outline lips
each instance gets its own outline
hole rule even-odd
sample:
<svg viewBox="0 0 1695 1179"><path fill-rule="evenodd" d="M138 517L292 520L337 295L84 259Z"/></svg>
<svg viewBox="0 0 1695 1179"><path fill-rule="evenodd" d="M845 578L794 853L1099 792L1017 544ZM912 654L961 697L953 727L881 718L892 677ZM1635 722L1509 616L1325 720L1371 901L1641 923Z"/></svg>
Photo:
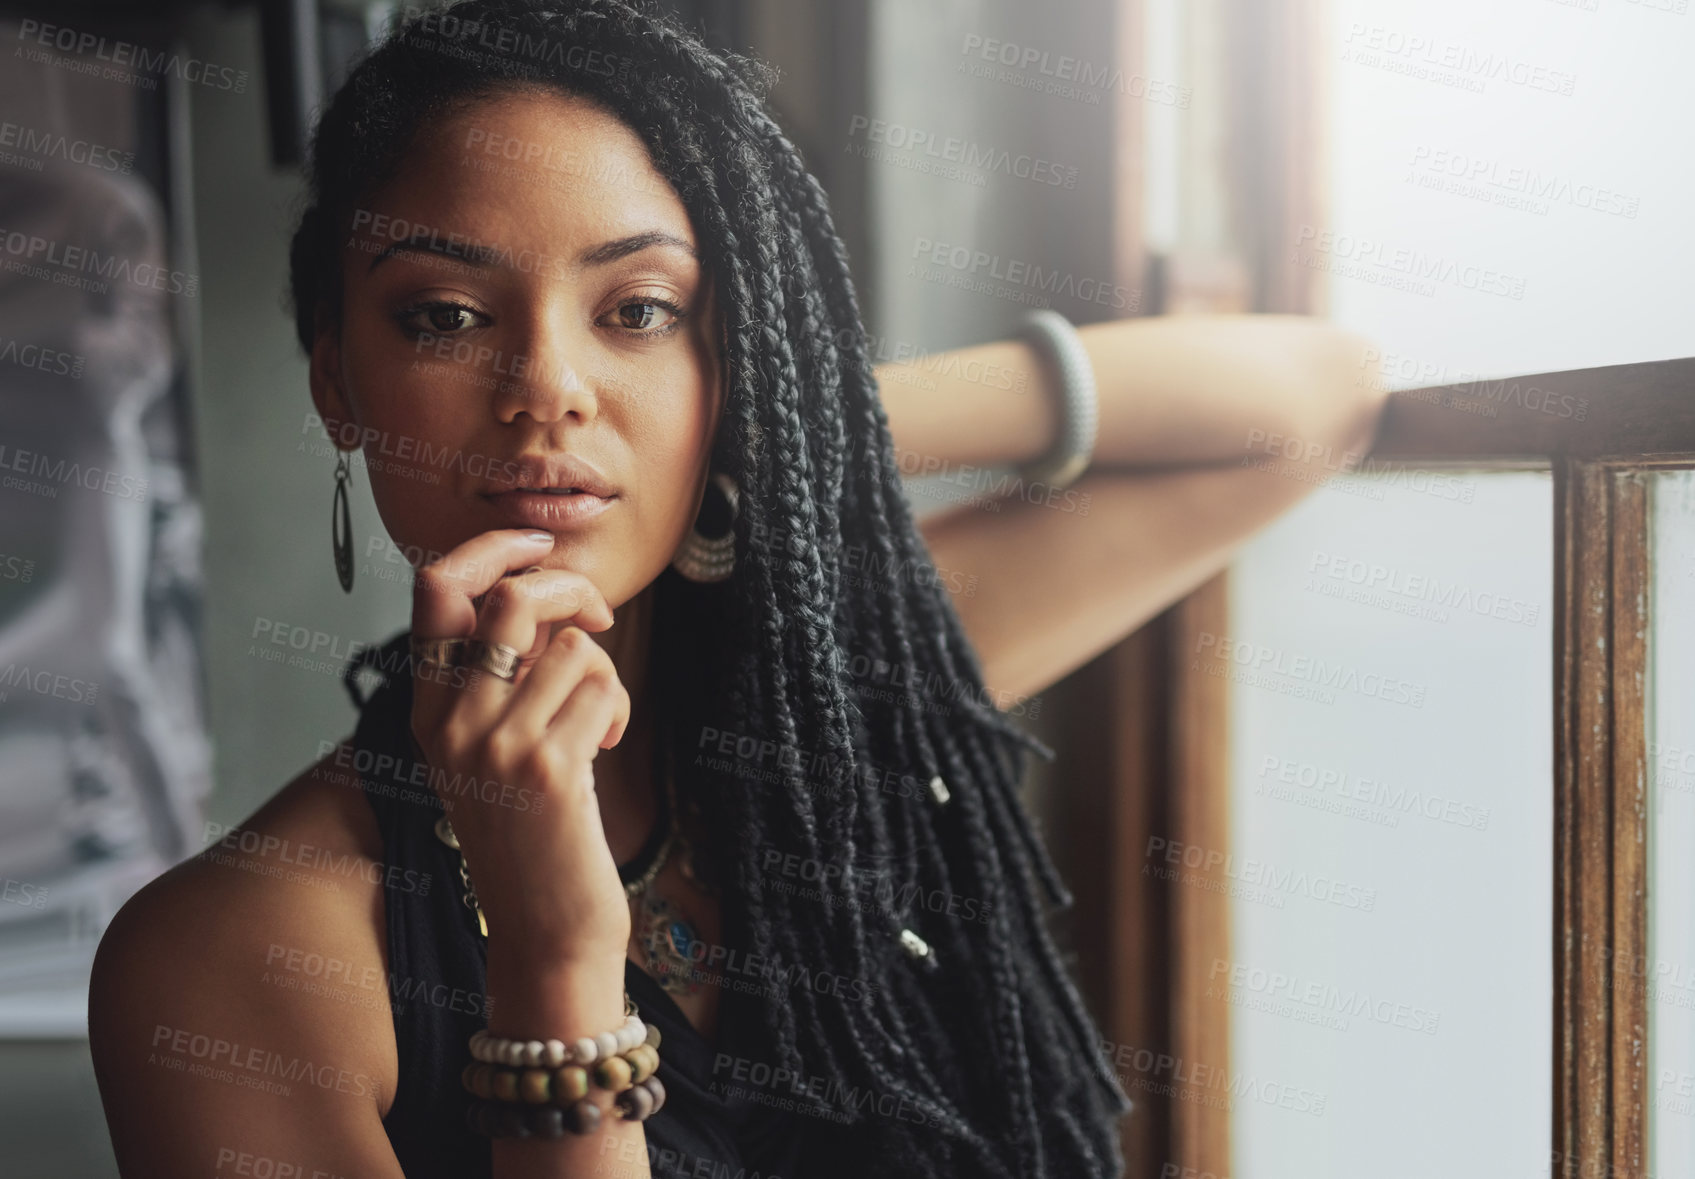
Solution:
<svg viewBox="0 0 1695 1179"><path fill-rule="evenodd" d="M616 498L617 491L597 467L581 456L566 454L527 456L503 464L503 470L511 473L511 477L483 490L484 496L494 496L515 491L528 491L554 495L585 494L604 499Z"/></svg>
<svg viewBox="0 0 1695 1179"><path fill-rule="evenodd" d="M618 500L618 491L592 463L576 455L559 454L544 456L528 456L504 464L513 477L480 493L507 526L537 528L558 531L584 524L602 514Z"/></svg>
<svg viewBox="0 0 1695 1179"><path fill-rule="evenodd" d="M616 496L602 497L584 491L518 489L494 494L485 494L482 498L491 505L499 519L508 527L539 528L557 532L584 524L601 515L619 502Z"/></svg>

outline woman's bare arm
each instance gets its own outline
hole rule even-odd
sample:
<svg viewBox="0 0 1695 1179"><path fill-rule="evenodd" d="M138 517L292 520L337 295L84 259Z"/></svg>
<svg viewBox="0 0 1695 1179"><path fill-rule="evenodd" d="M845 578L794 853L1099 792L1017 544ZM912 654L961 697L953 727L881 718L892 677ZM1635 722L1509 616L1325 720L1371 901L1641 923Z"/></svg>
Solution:
<svg viewBox="0 0 1695 1179"><path fill-rule="evenodd" d="M284 1163L325 1174L404 1179L380 1119L392 1099L396 1062L382 926L380 887L357 872L319 871L299 863L309 841L326 842L323 823L303 821L337 800L321 792L348 788L309 780L310 770L253 816L243 828L282 841L250 854L213 845L145 886L122 907L100 942L91 980L89 1019L94 1066L120 1171L125 1178L281 1172Z"/></svg>
<svg viewBox="0 0 1695 1179"><path fill-rule="evenodd" d="M405 1179L382 1124L399 1079L383 918L386 892L457 887L457 880L423 879L378 863L382 850L373 826L360 837L347 829L372 820L354 775L333 765L333 754L302 774L235 831L214 830L209 848L148 884L120 910L101 941L92 973L89 1018L93 1060L120 1173L127 1179L167 1175L286 1174ZM552 1179L596 1173L607 1179L645 1179L649 1171L643 1126L616 1119L602 1093L607 1116L595 1133L553 1141L492 1143L495 1179ZM492 960L485 989L491 1006L498 991L514 1027L570 1026L587 1012L596 1028L615 1024L622 1013L622 962L612 963L588 980L532 974L525 963Z"/></svg>
<svg viewBox="0 0 1695 1179"><path fill-rule="evenodd" d="M1341 418L1365 419L1380 396L1370 378L1371 342L1325 321L1288 315L1188 315L1117 320L1078 327L1096 374L1100 427L1092 470L1142 469L1238 461L1257 441L1272 436L1307 438L1334 435ZM1058 399L1045 363L1029 343L1010 338L878 367L874 370L904 473L916 473L923 463L944 470L1027 462L1051 449L1058 429Z"/></svg>
<svg viewBox="0 0 1695 1179"><path fill-rule="evenodd" d="M1371 446L1386 395L1366 374L1370 342L1319 321L1287 316L1184 316L1089 325L1079 330L1096 369L1100 403L1100 439L1090 469L1076 484L1061 491L985 476L989 468L1021 463L1048 451L1055 437L1057 389L1033 349L1019 341L1004 341L877 369L903 474L934 471L958 506L926 516L920 525L932 559L983 665L986 684L1003 708L1058 681L1225 567L1241 544L1330 479L1356 466Z"/></svg>

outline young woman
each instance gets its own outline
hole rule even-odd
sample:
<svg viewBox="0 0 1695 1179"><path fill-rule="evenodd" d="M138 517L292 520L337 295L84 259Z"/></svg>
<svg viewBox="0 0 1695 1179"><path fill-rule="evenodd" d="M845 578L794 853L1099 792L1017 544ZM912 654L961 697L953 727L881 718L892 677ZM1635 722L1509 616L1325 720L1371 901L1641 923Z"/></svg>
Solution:
<svg viewBox="0 0 1695 1179"><path fill-rule="evenodd" d="M1129 1107L1043 925L1049 903L1069 900L1017 797L1026 751L1046 752L995 706L1050 685L1224 565L1235 547L1312 487L1293 467L1368 449L1380 407L1362 341L1313 320L1231 317L1095 325L1078 332L1098 393L1098 432L1082 479L915 523L901 494L897 452L958 472L1042 460L1060 443L1076 383L1023 338L964 350L917 389L870 364L852 282L821 191L762 105L767 73L622 0L473 0L411 20L357 67L322 116L291 260L296 320L318 412L338 449L363 449L384 528L416 565L412 627L348 668L358 729L242 825L136 894L102 940L91 992L91 1043L114 1144L124 1175L474 1176L1070 1176L1118 1174L1117 1120ZM1242 461L1253 438L1299 440L1282 472ZM337 519L337 567L351 574L349 535Z"/></svg>

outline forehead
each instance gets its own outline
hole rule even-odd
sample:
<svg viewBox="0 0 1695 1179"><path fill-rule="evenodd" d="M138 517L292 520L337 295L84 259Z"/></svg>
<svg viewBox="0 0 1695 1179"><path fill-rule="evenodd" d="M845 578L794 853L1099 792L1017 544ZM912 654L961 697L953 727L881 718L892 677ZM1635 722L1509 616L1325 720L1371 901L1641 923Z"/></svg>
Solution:
<svg viewBox="0 0 1695 1179"><path fill-rule="evenodd" d="M577 248L651 229L667 231L700 248L691 220L677 193L655 167L640 136L615 115L590 100L551 91L528 89L501 92L460 107L421 132L393 179L371 201L376 212L445 234L458 232L496 246L539 249L543 241L552 252L575 254Z"/></svg>

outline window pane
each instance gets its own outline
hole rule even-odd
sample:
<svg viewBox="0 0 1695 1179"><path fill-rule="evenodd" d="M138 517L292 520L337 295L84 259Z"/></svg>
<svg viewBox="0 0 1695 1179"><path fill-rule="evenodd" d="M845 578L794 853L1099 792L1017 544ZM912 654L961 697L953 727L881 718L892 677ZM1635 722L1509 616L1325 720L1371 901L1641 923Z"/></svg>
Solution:
<svg viewBox="0 0 1695 1179"><path fill-rule="evenodd" d="M1649 1110L1652 1173L1656 1175L1695 1175L1695 879L1690 848L1695 847L1695 663L1695 471L1671 471L1650 475L1651 551L1651 615L1647 681L1650 803L1649 890L1649 949L1646 962L1630 964L1637 971L1653 967L1649 978L1649 1066L1653 1081L1653 1100ZM1629 978L1622 963L1616 965L1615 978Z"/></svg>
<svg viewBox="0 0 1695 1179"><path fill-rule="evenodd" d="M1244 549L1232 570L1231 633L1215 643L1231 679L1232 957L1207 972L1232 1021L1234 1170L1237 1179L1355 1179L1363 1175L1544 1175L1551 1136L1551 795L1552 485L1549 473L1444 470L1345 475L1328 484Z"/></svg>

